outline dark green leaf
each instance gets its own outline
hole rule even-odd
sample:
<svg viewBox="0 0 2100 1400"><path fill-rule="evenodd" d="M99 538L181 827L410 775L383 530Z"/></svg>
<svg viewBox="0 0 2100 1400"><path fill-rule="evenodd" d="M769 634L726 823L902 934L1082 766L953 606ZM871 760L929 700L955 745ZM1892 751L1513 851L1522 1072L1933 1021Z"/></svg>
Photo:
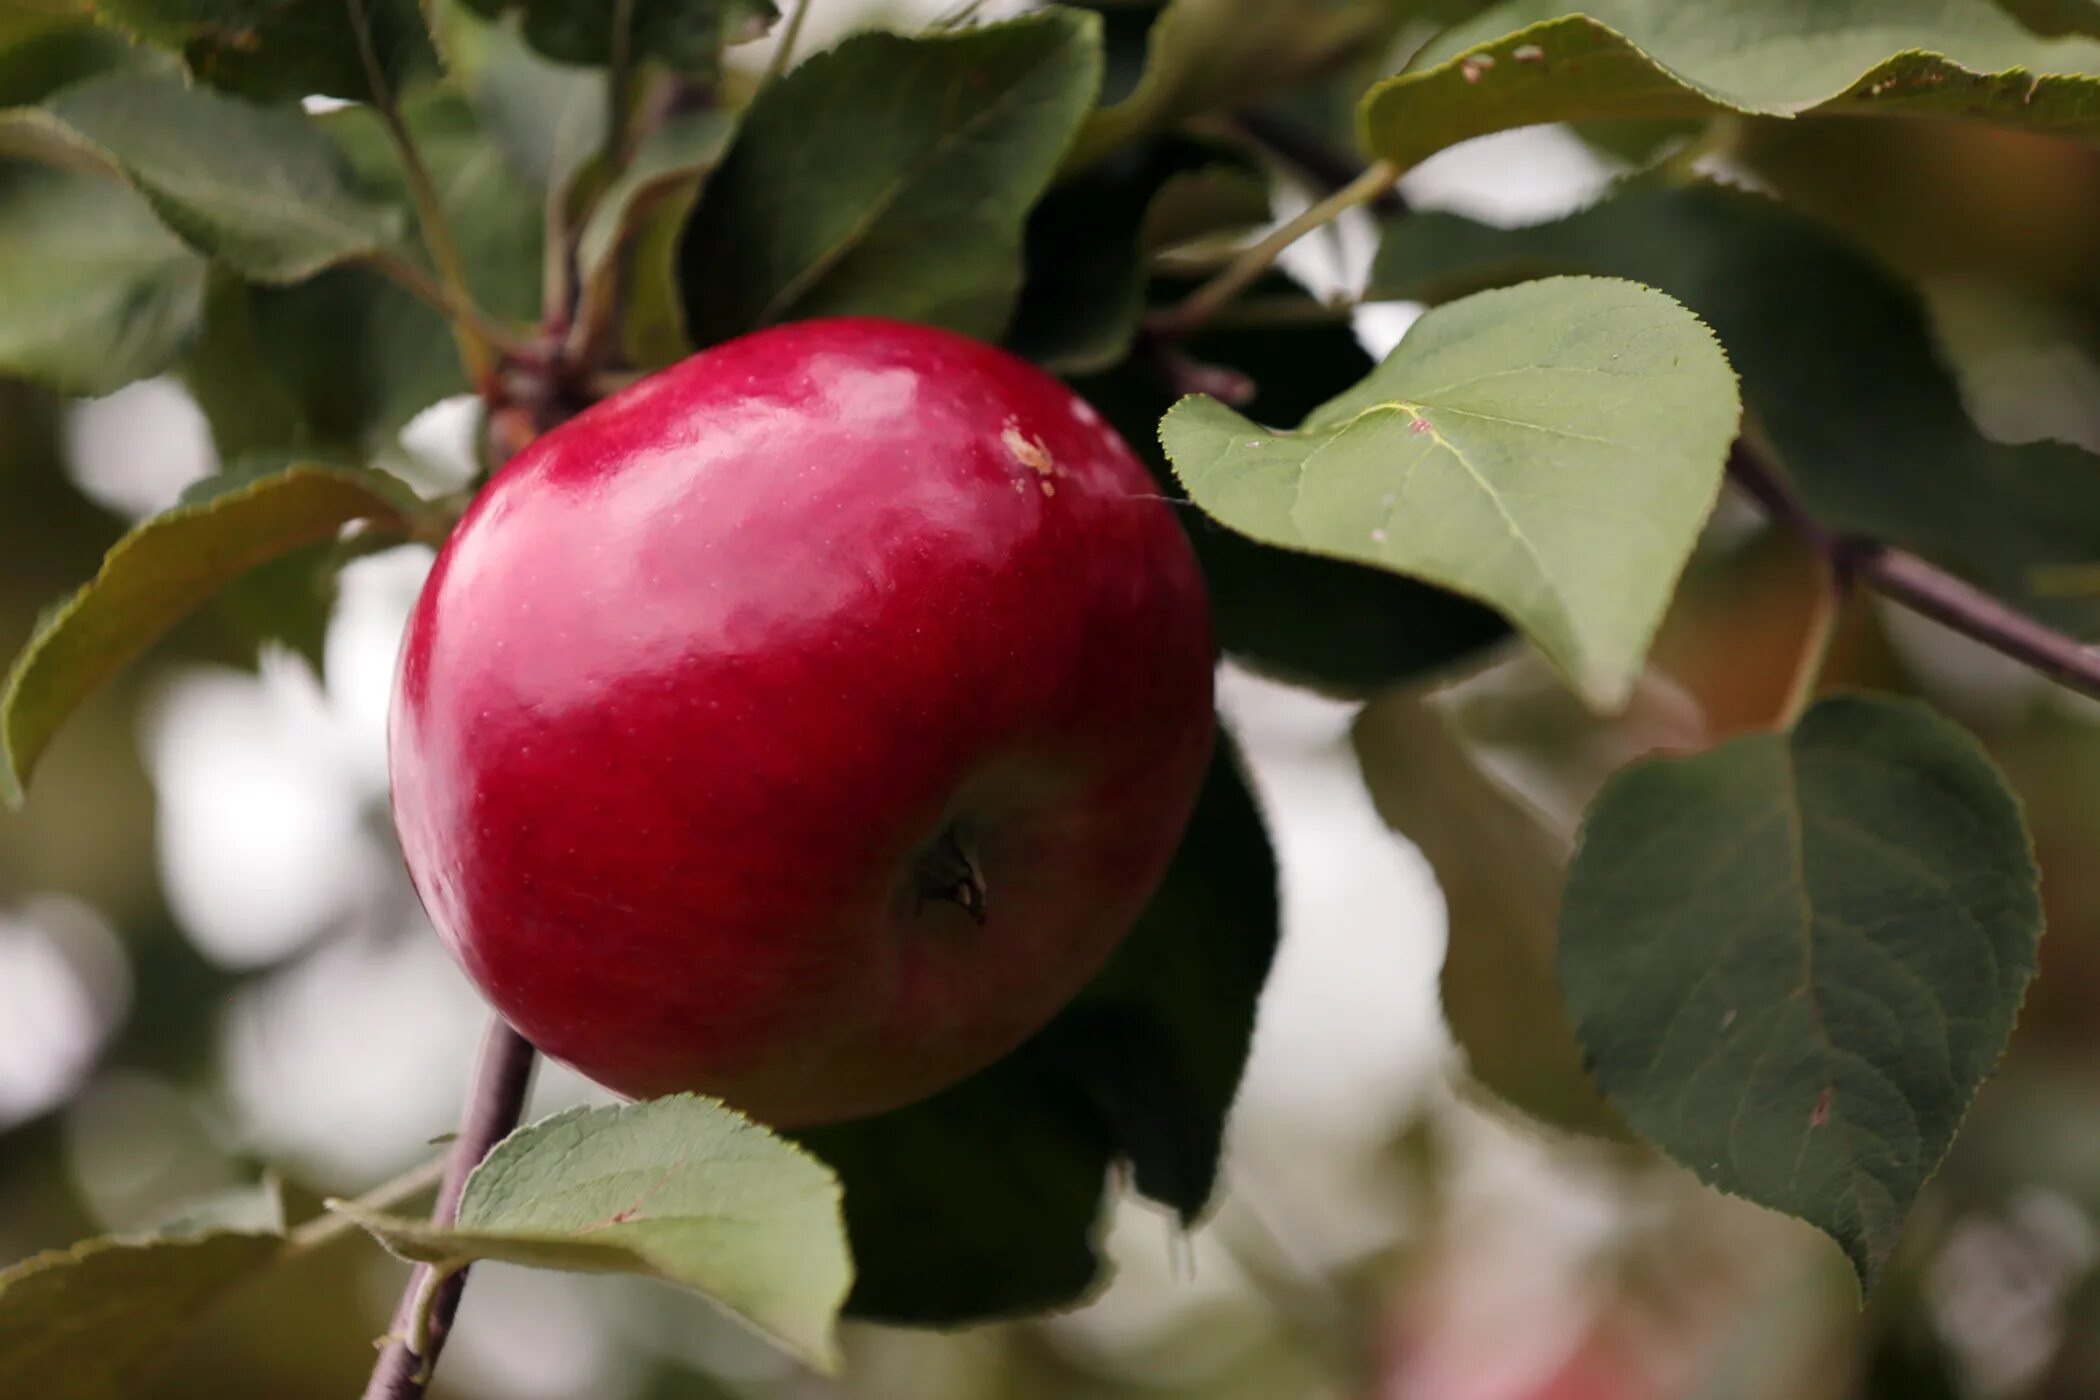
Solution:
<svg viewBox="0 0 2100 1400"><path fill-rule="evenodd" d="M1022 220L1046 186L1099 82L1099 27L1090 14L1054 10L1008 23L914 38L864 33L802 64L758 97L727 160L709 183L687 229L680 261L686 322L703 344L785 319L832 314L871 314L926 322L989 339L1003 330L1020 284Z"/></svg>
<svg viewBox="0 0 2100 1400"><path fill-rule="evenodd" d="M155 1237L92 1238L68 1249L44 1252L0 1271L0 1393L44 1400L119 1400L137 1394L137 1381L195 1320L239 1284L263 1271L278 1257L284 1243L278 1234L213 1231Z"/></svg>
<svg viewBox="0 0 2100 1400"><path fill-rule="evenodd" d="M138 655L148 644L230 580L260 564L333 537L352 522L405 537L433 531L425 509L403 485L377 472L297 464L264 476L209 478L180 505L137 526L110 551L95 579L44 617L14 663L0 694L0 797L17 804L30 772L53 735L83 697Z"/></svg>
<svg viewBox="0 0 2100 1400"><path fill-rule="evenodd" d="M566 189L574 173L604 146L609 111L607 77L602 71L558 64L533 51L511 26L479 19L463 0L429 0L449 73L467 91L484 126L521 175L541 190Z"/></svg>
<svg viewBox="0 0 2100 1400"><path fill-rule="evenodd" d="M1382 820L1418 847L1435 872L1446 905L1448 940L1439 986L1444 1017L1475 1078L1513 1105L1548 1123L1586 1133L1623 1137L1624 1129L1592 1084L1562 1002L1554 968L1556 929L1570 844L1529 805L1486 773L1453 731L1446 717L1416 695L1393 694L1366 705L1353 726L1353 740L1367 785Z"/></svg>
<svg viewBox="0 0 2100 1400"><path fill-rule="evenodd" d="M147 42L180 53L198 79L260 99L296 99L316 93L365 102L372 94L352 21L354 9L349 0L95 0L99 17ZM435 60L417 0L357 0L367 17L374 55L392 92L435 71Z"/></svg>
<svg viewBox="0 0 2100 1400"><path fill-rule="evenodd" d="M1431 311L1372 375L1322 406L1294 433L1269 432L1211 398L1186 398L1161 422L1161 439L1190 497L1221 522L1267 543L1387 567L1467 594L1495 607L1532 639L1576 690L1601 708L1622 705L1714 499L1739 414L1734 376L1709 331L1680 305L1646 287L1593 279L1551 279L1474 297Z"/></svg>
<svg viewBox="0 0 2100 1400"><path fill-rule="evenodd" d="M1005 345L1059 373L1091 373L1112 367L1127 355L1142 317L1147 280L1148 210L1175 177L1215 167L1224 155L1219 149L1191 141L1161 140L1129 146L1051 191L1030 215L1026 232L1026 280ZM1227 205L1227 216L1237 221L1248 210ZM1262 212L1249 222L1266 221L1266 195L1262 195Z"/></svg>
<svg viewBox="0 0 2100 1400"><path fill-rule="evenodd" d="M761 37L779 14L772 0L633 0L626 50L633 58L657 60L679 70L706 72L716 67L720 48ZM568 64L606 66L614 54L613 23L618 7L603 0L465 0L473 9L492 18L511 12L522 12L523 34L532 47L551 58Z"/></svg>
<svg viewBox="0 0 2100 1400"><path fill-rule="evenodd" d="M228 460L255 449L341 450L362 454L387 439L425 406L470 389L444 317L369 268L352 267L332 270L291 289L215 286L208 304L202 341L184 363L185 378L209 418L222 456ZM458 239L470 286L483 307L501 318L524 319L533 316L541 289L542 201L510 165L464 101L452 94L434 94L408 104L407 119ZM373 114L359 110L333 114L326 126L348 153L366 187L406 208L398 167Z"/></svg>
<svg viewBox="0 0 2100 1400"><path fill-rule="evenodd" d="M854 1272L841 1225L839 1181L809 1155L712 1099L683 1095L618 1106L573 1109L521 1129L499 1143L467 1179L455 1227L378 1214L333 1202L402 1257L449 1267L485 1258L551 1269L648 1276L702 1292L814 1366L835 1370L834 1322Z"/></svg>
<svg viewBox="0 0 2100 1400"><path fill-rule="evenodd" d="M1094 1242L1106 1171L1118 1158L1130 1162L1138 1188L1192 1221L1211 1195L1225 1120L1246 1058L1256 1004L1275 949L1277 911L1274 866L1260 816L1223 739L1181 851L1144 916L1108 965L1067 1011L1008 1059L926 1102L871 1119L807 1132L803 1139L845 1182L847 1221L861 1275L848 1305L856 1315L921 1324L947 1324L1064 1305L1084 1295L1100 1270Z"/></svg>
<svg viewBox="0 0 2100 1400"><path fill-rule="evenodd" d="M140 196L121 185L92 174L0 161L0 371L24 375L69 394L102 394L164 369L194 333L203 298L205 261L164 228Z"/></svg>
<svg viewBox="0 0 2100 1400"><path fill-rule="evenodd" d="M1578 15L1562 0L1509 0L1436 39L1402 73L1376 86L1359 112L1365 149L1405 168L1461 140L1537 123L1614 118L1696 117L1746 113L1786 117L1812 112L1957 117L2078 135L2100 131L2100 47L2085 39L2042 40L1987 0L1765 0L1747 7L1730 0L1583 0Z"/></svg>
<svg viewBox="0 0 2100 1400"><path fill-rule="evenodd" d="M1190 507L1180 512L1206 576L1221 647L1235 659L1281 679L1346 696L1365 696L1393 684L1449 668L1505 639L1509 630L1497 615L1469 600L1383 569L1277 548L1225 529ZM1257 388L1247 413L1261 422L1296 422L1330 396L1334 385L1360 381L1374 366L1346 324L1293 324L1206 332L1187 347L1195 358L1246 373ZM1073 385L1111 422L1153 471L1163 491L1181 495L1159 446L1156 425L1175 399L1144 366L1128 364L1109 374L1077 380ZM1291 295L1295 289L1273 278L1256 291L1263 296Z"/></svg>
<svg viewBox="0 0 2100 1400"><path fill-rule="evenodd" d="M201 252L222 258L248 276L266 282L296 282L332 264L368 255L390 242L403 228L396 212L359 194L340 152L307 117L295 110L268 108L143 74L119 73L97 77L60 91L41 106L0 112L0 151L118 175L140 191L168 226Z"/></svg>
<svg viewBox="0 0 2100 1400"><path fill-rule="evenodd" d="M138 49L119 34L93 24L84 17L45 12L34 8L10 7L0 0L0 107L36 104L60 89L90 77L118 69L158 68L172 74L178 65L152 51Z"/></svg>
<svg viewBox="0 0 2100 1400"><path fill-rule="evenodd" d="M1810 1221L1836 1238L1871 1290L1917 1193L1941 1161L1976 1090L2002 1054L2034 967L2042 921L2036 867L2016 800L1981 749L1960 730L1916 703L1846 696L1819 702L1790 733L1749 736L1698 756L1638 763L1609 782L1590 811L1570 875L1560 930L1560 983L1599 1084L1630 1125L1714 1186Z"/></svg>
<svg viewBox="0 0 2100 1400"><path fill-rule="evenodd" d="M1564 221L1504 232L1441 214L1411 218L1391 227L1373 277L1374 294L1426 299L1545 271L1580 270L1638 279L1681 298L1716 329L1741 376L1749 415L1816 515L1837 530L1915 548L2051 624L2100 638L2100 598L2052 596L2036 586L2038 571L2092 564L2100 534L2100 471L2091 455L2062 443L2007 445L1982 437L1963 410L1960 393L1935 353L1926 317L1914 295L1831 234L1766 200L1713 188L1635 189Z"/></svg>
<svg viewBox="0 0 2100 1400"><path fill-rule="evenodd" d="M1083 166L1148 132L1166 129L1200 112L1246 105L1274 89L1315 74L1360 51L1376 51L1390 40L1405 7L1373 0L1172 0L1151 25L1143 68L1133 86L1089 117L1070 159L1074 168Z"/></svg>

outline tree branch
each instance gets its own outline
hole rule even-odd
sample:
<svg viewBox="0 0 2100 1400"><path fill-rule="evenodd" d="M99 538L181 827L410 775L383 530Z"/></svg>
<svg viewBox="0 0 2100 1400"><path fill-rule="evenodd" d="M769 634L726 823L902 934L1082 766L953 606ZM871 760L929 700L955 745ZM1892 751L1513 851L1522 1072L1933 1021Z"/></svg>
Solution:
<svg viewBox="0 0 2100 1400"><path fill-rule="evenodd" d="M533 1048L498 1016L493 1016L481 1049L460 1131L447 1161L432 1221L447 1226L455 1220L467 1176L497 1142L515 1128L521 1116L535 1061ZM441 1276L429 1265L417 1265L393 1319L390 1336L365 1391L363 1400L417 1400L423 1396L455 1315L465 1283L465 1267ZM421 1347L412 1347L410 1339L420 1320Z"/></svg>
<svg viewBox="0 0 2100 1400"><path fill-rule="evenodd" d="M1789 528L1836 569L1846 571L1890 599L2022 663L2087 696L2100 699L2100 651L2035 620L1920 557L1889 546L1843 538L1812 517L1792 493L1774 466L1750 445L1739 440L1730 457L1729 476L1777 522Z"/></svg>

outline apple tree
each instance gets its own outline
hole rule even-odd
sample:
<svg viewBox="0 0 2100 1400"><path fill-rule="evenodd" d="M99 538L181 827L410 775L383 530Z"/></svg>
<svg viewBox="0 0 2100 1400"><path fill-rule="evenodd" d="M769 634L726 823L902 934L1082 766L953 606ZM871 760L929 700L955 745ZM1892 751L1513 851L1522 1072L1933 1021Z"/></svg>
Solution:
<svg viewBox="0 0 2100 1400"><path fill-rule="evenodd" d="M35 623L0 690L0 793L36 822L36 766L82 703L199 610L238 608L262 640L308 652L353 560L416 545L502 583L425 606L564 688L597 731L627 719L564 629L640 537L586 511L518 526L586 458L609 476L743 430L747 520L670 522L704 585L614 600L667 635L733 628L664 600L801 589L821 553L862 574L924 563L875 535L817 539L822 491L973 491L931 409L851 459L824 460L826 438L702 388L796 335L811 384L880 344L979 344L918 373L963 415L1025 380L1048 414L1082 413L1131 475L1112 491L1199 565L1210 605L1136 616L1165 563L1143 562L1120 613L1090 612L1086 722L1170 763L1034 829L1015 899L1063 915L1096 895L1054 852L1161 842L1075 983L968 972L941 1005L1024 1028L918 1080L809 1043L850 1017L816 970L778 978L796 1030L719 1081L648 1055L662 999L586 1007L558 935L654 918L638 865L698 869L728 846L750 878L713 906L701 880L662 893L715 931L759 900L806 923L840 870L820 843L774 871L761 852L778 792L883 838L895 772L784 742L723 790L752 797L689 850L567 781L597 750L531 760L510 730L426 803L422 735L489 722L472 686L431 687L395 738L403 839L427 904L496 1006L459 1134L430 1165L356 1199L291 1205L270 1181L155 1233L91 1238L0 1270L0 1394L122 1395L224 1294L362 1231L415 1267L367 1394L422 1393L476 1261L649 1277L696 1290L814 1368L834 1368L839 1316L939 1327L1068 1307L1099 1283L1104 1182L1114 1172L1190 1226L1204 1216L1279 926L1272 845L1229 734L1208 744L1210 641L1229 664L1364 705L1353 738L1379 812L1437 866L1452 916L1444 1008L1476 1081L1543 1129L1620 1142L1828 1234L1872 1298L1977 1094L2004 1054L2041 955L2041 875L2020 800L1987 748L1938 706L1825 674L1869 605L1919 614L2080 694L2100 699L2100 470L2082 447L1987 436L1949 379L1916 287L1806 183L1741 179L1751 152L1909 124L2015 131L2068 147L2100 135L2100 10L1959 0L1141 0L958 7L920 26L805 40L809 0L0 0L0 373L75 398L173 374L197 400L223 467L107 546L100 568ZM1605 724L1639 706L1704 550L1752 511L1794 544L1816 581L1761 710L1727 731L1644 748L1587 791L1578 840L1557 843L1488 779L1443 690L1520 654L1551 675L1567 723ZM1046 629L1123 537L1097 522L1010 613L1012 652L975 644L922 695L891 683L925 637L865 601L825 604L824 627L873 630L860 670L781 663L829 707L914 715L958 743L991 677L1065 694L1083 681L1044 662ZM1551 123L1618 154L1627 173L1584 209L1518 228L1409 207L1406 176L1460 142ZM526 869L497 929L446 926L473 842L427 856L416 832L495 786L565 808L633 859ZM695 706L627 738L682 783L796 707L792 687L703 733ZM997 961L1002 894L958 824L938 833L932 893L978 918L937 932ZM400 433L424 409L473 399L480 469L460 488L424 484ZM987 409L973 432L1019 474L996 506L1052 509L1051 431ZM537 1042L634 1099L519 1125ZM1306 290L1303 256L1336 231L1377 237L1375 257L1342 289ZM753 969L729 957L717 988L675 957L677 1005L736 1014ZM1389 354L1362 350L1360 312L1418 309ZM882 1083L864 1097L785 1077L790 1061ZM487 951L537 920L560 925L522 964ZM686 415L648 440L618 436L667 401ZM572 1011L624 1044L557 1032Z"/></svg>

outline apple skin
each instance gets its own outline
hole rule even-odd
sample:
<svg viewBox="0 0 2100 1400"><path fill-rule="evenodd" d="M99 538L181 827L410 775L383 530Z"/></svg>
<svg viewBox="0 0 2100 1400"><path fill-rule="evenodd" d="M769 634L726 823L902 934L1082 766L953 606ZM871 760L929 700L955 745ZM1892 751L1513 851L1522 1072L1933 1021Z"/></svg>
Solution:
<svg viewBox="0 0 2100 1400"><path fill-rule="evenodd" d="M542 1051L629 1096L703 1090L780 1127L836 1122L917 1101L1002 1056L1043 1025L1089 981L1136 920L1179 843L1213 744L1214 643L1203 582L1179 522L1127 445L1067 388L1006 352L944 331L869 318L794 322L719 345L620 393L540 438L495 475L441 551L407 627L389 727L394 817L411 875L443 941L495 1008Z"/></svg>

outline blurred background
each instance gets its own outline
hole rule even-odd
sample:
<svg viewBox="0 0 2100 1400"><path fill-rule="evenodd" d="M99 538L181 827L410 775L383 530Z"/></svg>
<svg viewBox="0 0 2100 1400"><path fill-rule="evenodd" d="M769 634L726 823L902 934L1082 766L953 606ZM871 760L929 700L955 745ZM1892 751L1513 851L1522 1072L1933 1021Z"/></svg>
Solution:
<svg viewBox="0 0 2100 1400"><path fill-rule="evenodd" d="M1424 697L1343 703L1228 670L1222 693L1270 816L1282 868L1286 934L1231 1131L1219 1205L1190 1237L1154 1210L1119 1199L1106 1228L1114 1282L1069 1316L943 1335L852 1327L843 1382L805 1375L691 1298L652 1285L479 1266L435 1393L506 1400L676 1400L681 1397L1426 1397L1430 1400L2091 1400L2100 1382L2100 710L1914 617L1870 605L1853 609L1832 679L1925 695L1978 732L2023 794L2044 867L2050 933L2014 1047L1918 1210L1888 1284L1863 1312L1839 1252L1808 1228L1709 1192L1653 1154L1537 1127L1471 1085L1439 1004L1448 917L1550 926L1553 866L1597 782L1629 758L1762 725L1778 705L1816 582L1807 559L1731 500L1716 517L1629 716L1597 722L1518 655ZM383 718L398 633L430 556L403 548L353 564L310 658L251 644L240 605L208 610L92 702L52 750L26 812L0 816L0 1263L98 1232L143 1228L194 1196L277 1171L300 1202L355 1193L429 1156L454 1121L482 1009L428 930L402 871L385 812ZM2100 442L2100 152L2064 143L1933 123L1808 122L1743 130L1705 172L1781 193L1860 240L1922 291L1971 415L1994 438ZM154 380L99 401L67 403L0 381L0 651L16 649L39 609L86 578L122 529L216 465L202 419L178 383ZM402 1267L356 1238L237 1298L188 1344L153 1396L324 1397L357 1393L402 1280ZM1410 203L1513 225L1572 211L1669 146L1673 133L1540 128L1455 148L1407 178ZM1522 813L1521 840L1475 840L1480 815L1387 828L1408 763L1462 768L1488 808ZM431 484L465 480L475 409L455 402L423 415L407 438ZM1348 222L1302 249L1293 271L1320 291L1362 275L1373 232ZM1484 1024L1520 1057L1538 1021L1502 994L1492 943L1452 975L1480 978ZM591 1097L591 1087L552 1066L541 1073L534 1114ZM867 5L818 0L808 44L871 18ZM1381 306L1358 329L1382 353L1413 312Z"/></svg>

